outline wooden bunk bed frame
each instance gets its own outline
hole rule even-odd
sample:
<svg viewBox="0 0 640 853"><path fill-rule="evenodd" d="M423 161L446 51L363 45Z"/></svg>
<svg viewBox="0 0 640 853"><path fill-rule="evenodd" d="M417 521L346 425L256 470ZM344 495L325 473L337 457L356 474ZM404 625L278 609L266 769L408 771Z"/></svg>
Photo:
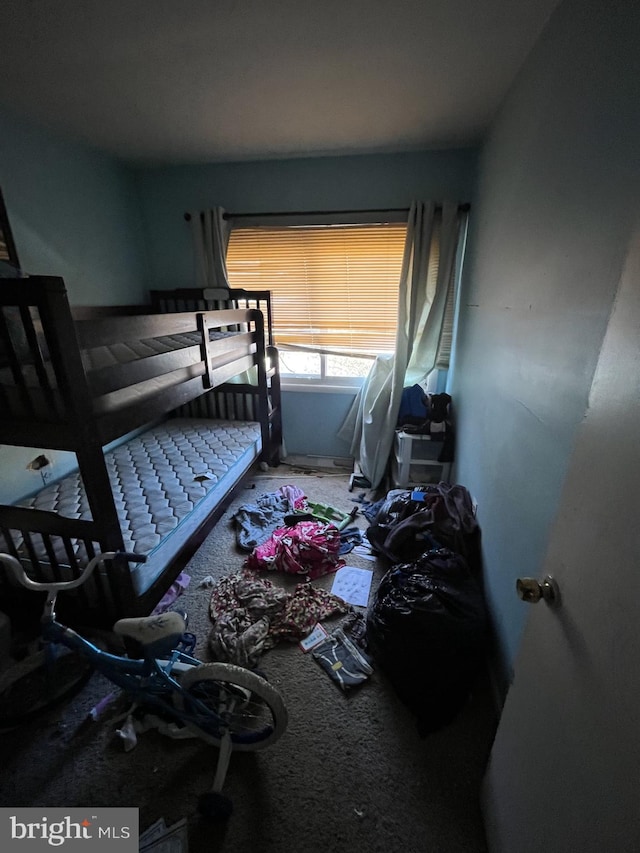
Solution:
<svg viewBox="0 0 640 853"><path fill-rule="evenodd" d="M249 304L261 304L270 322L269 293L241 292L209 309L205 291L154 291L151 305L71 309L62 278L35 276L4 281L0 293L0 368L4 374L0 389L0 444L75 452L92 520L65 517L61 514L15 505L0 505L0 548L20 558L34 578L77 576L84 562L78 556L78 542L85 560L99 551L124 551L121 527L105 463L104 446L158 419L179 415L259 421L261 441L260 461L278 465L282 434L277 350L272 346L270 323L265 328L263 311ZM109 624L116 618L146 614L156 605L226 507L239 481L150 586L140 595L135 590L128 561L115 558L94 581L65 596L65 618L89 624ZM87 365L86 353L130 341L178 338L178 348L104 366ZM21 594L7 577L0 577L1 609L10 609L9 598ZM197 307L186 307L185 294L197 300ZM244 380L248 370L252 381Z"/></svg>
<svg viewBox="0 0 640 853"><path fill-rule="evenodd" d="M279 454L282 445L281 394L278 353L274 343L271 292L267 290L230 289L225 293L219 289L209 288L180 288L167 290L151 290L149 293L152 311L160 313L215 311L224 310L256 310L261 312L264 318L264 345L268 363L275 364L277 368L268 380L272 389L272 395L279 403L268 413L270 433L269 456L264 459L270 465L278 465L280 460ZM198 397L180 409L180 413L191 416L257 420L258 416L255 406L255 390L246 385L228 384L220 388L215 388L205 397Z"/></svg>
<svg viewBox="0 0 640 853"><path fill-rule="evenodd" d="M169 290L150 290L151 309L158 313L189 311L204 311L234 308L253 308L261 311L265 318L266 344L273 346L273 330L271 292L267 290L259 290L231 289L227 291L211 288L181 288Z"/></svg>

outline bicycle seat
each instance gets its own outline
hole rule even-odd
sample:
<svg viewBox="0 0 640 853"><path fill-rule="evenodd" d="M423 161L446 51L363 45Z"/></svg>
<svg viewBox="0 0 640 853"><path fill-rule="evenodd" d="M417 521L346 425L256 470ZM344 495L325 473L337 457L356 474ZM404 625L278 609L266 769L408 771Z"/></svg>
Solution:
<svg viewBox="0 0 640 853"><path fill-rule="evenodd" d="M185 620L180 613L173 611L169 612L143 617L119 619L113 626L113 630L117 635L134 640L145 646L173 637L177 643L186 628Z"/></svg>

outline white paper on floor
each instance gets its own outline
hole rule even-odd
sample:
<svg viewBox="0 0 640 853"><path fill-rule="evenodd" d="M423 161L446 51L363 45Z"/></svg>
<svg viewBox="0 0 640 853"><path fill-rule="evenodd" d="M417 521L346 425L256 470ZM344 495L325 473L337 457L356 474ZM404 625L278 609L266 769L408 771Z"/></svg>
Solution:
<svg viewBox="0 0 640 853"><path fill-rule="evenodd" d="M187 819L183 818L168 827L165 822L164 818L159 818L156 822L146 829L139 837L139 850L143 853L188 853L188 830Z"/></svg>
<svg viewBox="0 0 640 853"><path fill-rule="evenodd" d="M345 601L355 606L367 607L373 574L372 570L359 568L350 566L344 566L338 570L335 574L331 592Z"/></svg>

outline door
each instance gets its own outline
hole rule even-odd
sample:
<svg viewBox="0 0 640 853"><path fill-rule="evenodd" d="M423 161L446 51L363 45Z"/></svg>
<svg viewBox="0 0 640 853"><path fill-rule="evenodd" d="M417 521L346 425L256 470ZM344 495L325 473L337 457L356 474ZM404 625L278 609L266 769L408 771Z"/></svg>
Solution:
<svg viewBox="0 0 640 853"><path fill-rule="evenodd" d="M542 574L554 576L560 591L560 606L521 604L531 610L484 782L483 803L489 846L492 853L564 853L570 851L605 853L640 850L640 232L631 246L600 354L587 409L576 440Z"/></svg>

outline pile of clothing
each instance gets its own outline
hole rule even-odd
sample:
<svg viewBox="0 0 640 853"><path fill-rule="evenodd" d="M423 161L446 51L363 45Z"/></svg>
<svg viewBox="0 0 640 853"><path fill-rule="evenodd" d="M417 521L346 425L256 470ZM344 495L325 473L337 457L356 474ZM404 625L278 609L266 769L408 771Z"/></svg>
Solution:
<svg viewBox="0 0 640 853"><path fill-rule="evenodd" d="M367 614L366 640L368 649L389 678L398 695L416 716L418 731L423 737L449 723L463 706L483 662L488 624L479 568L479 530L468 491L463 486L442 483L413 490L392 490L381 504L366 534L374 549L391 563L380 584Z"/></svg>
<svg viewBox="0 0 640 853"><path fill-rule="evenodd" d="M262 653L283 639L297 641L309 634L316 624L329 616L348 612L350 608L343 600L325 590L313 587L310 582L345 565L341 555L362 541L362 533L355 527L340 529L334 523L314 517L314 512L325 519L334 515L345 521L352 517L309 502L304 492L294 485L283 485L277 492L260 495L255 502L241 506L233 517L238 548L248 553L241 572L219 579L211 592L210 615L214 624L209 639L209 646L214 659L254 669ZM265 571L280 572L304 578L291 593L258 574Z"/></svg>
<svg viewBox="0 0 640 853"><path fill-rule="evenodd" d="M274 647L282 638L297 641L310 633L316 623L332 615L346 613L350 608L343 600L322 589L314 587L308 583L298 583L292 593L251 572L246 570L220 579L213 589L210 602L210 616L214 624L209 639L209 646L215 660L221 660L254 669L263 651Z"/></svg>

